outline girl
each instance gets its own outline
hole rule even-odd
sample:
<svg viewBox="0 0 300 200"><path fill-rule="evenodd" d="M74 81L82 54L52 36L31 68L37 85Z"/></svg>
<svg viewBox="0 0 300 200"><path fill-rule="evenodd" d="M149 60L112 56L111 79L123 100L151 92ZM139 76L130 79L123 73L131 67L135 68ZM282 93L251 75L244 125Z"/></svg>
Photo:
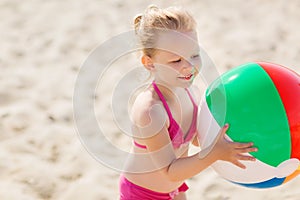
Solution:
<svg viewBox="0 0 300 200"><path fill-rule="evenodd" d="M133 140L134 144L133 153L147 155L150 159L142 162L138 157L134 157L128 161L127 167L136 165L145 167L145 171L134 173L130 169L122 174L120 178L120 200L128 200L151 199L155 200L172 199L186 199L185 193L188 188L184 181L205 169L217 160L222 160L230 162L242 168L246 167L238 160L253 160L255 158L242 154L258 150L250 143L238 143L227 141L224 136L228 127L227 123L219 132L218 136L211 146L191 156L187 155L190 142L198 147L197 137L197 120L198 100L193 94L190 87L198 73L201 61L197 39L196 26L195 21L191 15L182 9L172 7L165 9L161 9L155 6L149 6L143 14L136 17L134 21L136 34L142 44L143 50L141 61L144 67L152 74L153 82L143 91L139 93L134 102L130 113L132 121Z"/></svg>

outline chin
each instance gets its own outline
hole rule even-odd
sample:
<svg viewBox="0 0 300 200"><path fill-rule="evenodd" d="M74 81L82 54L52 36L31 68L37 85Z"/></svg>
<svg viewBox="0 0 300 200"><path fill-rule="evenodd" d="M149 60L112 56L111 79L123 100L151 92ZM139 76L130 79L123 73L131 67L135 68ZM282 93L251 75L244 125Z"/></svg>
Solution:
<svg viewBox="0 0 300 200"><path fill-rule="evenodd" d="M181 81L180 82L178 85L178 87L185 88L186 88L190 87L193 83L193 81L183 81L185 82Z"/></svg>

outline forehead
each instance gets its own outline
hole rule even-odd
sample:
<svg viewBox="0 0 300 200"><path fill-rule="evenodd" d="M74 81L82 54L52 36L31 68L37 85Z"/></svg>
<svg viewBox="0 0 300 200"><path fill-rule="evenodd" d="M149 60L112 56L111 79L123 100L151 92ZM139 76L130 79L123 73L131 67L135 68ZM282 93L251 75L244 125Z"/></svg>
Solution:
<svg viewBox="0 0 300 200"><path fill-rule="evenodd" d="M197 38L197 33L193 31L189 32L166 31L160 33L156 42L156 49L161 50L163 50L184 57L189 57L191 53L192 54L196 53L200 50Z"/></svg>

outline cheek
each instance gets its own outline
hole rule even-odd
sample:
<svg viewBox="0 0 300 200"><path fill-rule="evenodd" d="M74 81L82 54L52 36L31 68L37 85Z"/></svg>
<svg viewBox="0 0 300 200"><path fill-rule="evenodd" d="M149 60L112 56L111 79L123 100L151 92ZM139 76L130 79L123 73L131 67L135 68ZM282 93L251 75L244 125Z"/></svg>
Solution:
<svg viewBox="0 0 300 200"><path fill-rule="evenodd" d="M202 64L202 60L199 58L197 58L192 61L195 67L196 66L198 68L200 68Z"/></svg>
<svg viewBox="0 0 300 200"><path fill-rule="evenodd" d="M162 73L166 75L171 76L175 75L177 76L179 72L177 68L173 66L163 65L158 65L156 66L157 70L158 73Z"/></svg>
<svg viewBox="0 0 300 200"><path fill-rule="evenodd" d="M201 71L202 65L200 61L198 63L197 61L194 65L196 74L199 74L200 69Z"/></svg>

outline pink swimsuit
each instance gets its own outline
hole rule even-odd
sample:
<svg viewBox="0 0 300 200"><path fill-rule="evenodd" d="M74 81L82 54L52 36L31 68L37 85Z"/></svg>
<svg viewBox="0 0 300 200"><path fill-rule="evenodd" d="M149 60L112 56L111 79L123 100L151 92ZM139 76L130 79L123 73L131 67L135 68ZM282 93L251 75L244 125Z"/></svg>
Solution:
<svg viewBox="0 0 300 200"><path fill-rule="evenodd" d="M119 184L120 192L120 200L172 200L180 192L184 192L188 190L188 186L184 183L177 189L176 190L169 193L162 193L150 190L151 189L144 188L131 182L128 180L122 175L121 175Z"/></svg>
<svg viewBox="0 0 300 200"><path fill-rule="evenodd" d="M188 89L185 89L187 92L191 100L194 107L193 112L193 116L192 120L191 125L185 137L183 132L181 128L173 117L169 107L163 95L157 86L155 82L152 83L154 89L162 102L167 112L169 118L170 124L168 128L169 135L172 142L174 148L178 148L182 145L186 143L188 143L192 140L196 133L197 125L197 117L198 107ZM138 144L138 143L134 141L134 144L139 147L145 149L148 148L144 145Z"/></svg>
<svg viewBox="0 0 300 200"><path fill-rule="evenodd" d="M172 200L180 192L184 192L188 190L188 186L184 183L176 190L169 193L162 193L150 190L137 185L133 183L128 180L121 174L119 187L120 189L120 200ZM188 89L186 90L192 102L194 108L193 111L193 118L189 129L185 137L183 132L181 128L178 124L173 117L169 107L163 95L157 86L155 82L151 83L163 104L167 112L169 118L170 124L168 128L169 135L172 142L174 149L178 148L184 144L188 144L192 140L196 133L197 126L197 117L198 107ZM146 149L147 147L138 143L134 141L134 144L138 147Z"/></svg>

